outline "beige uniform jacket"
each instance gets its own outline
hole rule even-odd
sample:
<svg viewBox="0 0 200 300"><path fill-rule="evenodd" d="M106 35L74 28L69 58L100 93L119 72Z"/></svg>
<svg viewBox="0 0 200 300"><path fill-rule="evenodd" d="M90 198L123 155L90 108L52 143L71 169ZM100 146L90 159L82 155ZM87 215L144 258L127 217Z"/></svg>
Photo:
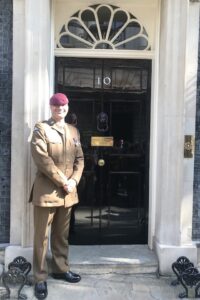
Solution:
<svg viewBox="0 0 200 300"><path fill-rule="evenodd" d="M47 207L62 206L69 207L79 202L78 201L77 188L71 193L66 193L63 188L63 186L66 182L66 178L74 178L78 185L82 174L84 166L84 159L78 131L73 125L65 124L64 130L58 127L52 118L47 121L39 122L35 125L31 142L31 150L33 159L38 169L30 197L30 201L32 201L34 205L38 206Z"/></svg>

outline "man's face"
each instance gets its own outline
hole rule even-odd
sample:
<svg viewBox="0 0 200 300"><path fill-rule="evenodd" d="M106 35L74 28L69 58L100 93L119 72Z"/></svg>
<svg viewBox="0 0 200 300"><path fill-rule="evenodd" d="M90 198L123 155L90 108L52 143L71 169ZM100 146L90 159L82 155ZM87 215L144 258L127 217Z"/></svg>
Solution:
<svg viewBox="0 0 200 300"><path fill-rule="evenodd" d="M66 116L68 112L69 108L68 104L61 106L50 105L50 106L52 117L55 121L59 121L63 120Z"/></svg>

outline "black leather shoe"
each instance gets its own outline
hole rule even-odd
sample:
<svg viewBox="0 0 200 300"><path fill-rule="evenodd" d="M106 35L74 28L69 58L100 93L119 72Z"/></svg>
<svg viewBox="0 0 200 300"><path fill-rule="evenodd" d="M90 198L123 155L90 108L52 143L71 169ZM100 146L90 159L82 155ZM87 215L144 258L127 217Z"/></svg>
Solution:
<svg viewBox="0 0 200 300"><path fill-rule="evenodd" d="M55 279L61 279L71 283L76 283L80 281L81 280L81 276L77 274L70 271L63 273L52 273L52 277Z"/></svg>
<svg viewBox="0 0 200 300"><path fill-rule="evenodd" d="M47 285L46 281L42 281L44 282L39 282L35 284L35 297L38 299L44 299L46 298L48 294Z"/></svg>

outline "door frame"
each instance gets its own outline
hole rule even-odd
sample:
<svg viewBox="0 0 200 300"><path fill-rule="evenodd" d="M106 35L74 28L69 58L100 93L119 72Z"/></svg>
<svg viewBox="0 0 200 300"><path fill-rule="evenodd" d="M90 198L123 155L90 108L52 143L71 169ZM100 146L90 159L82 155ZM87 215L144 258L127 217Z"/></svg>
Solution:
<svg viewBox="0 0 200 300"><path fill-rule="evenodd" d="M95 51L90 49L54 49L51 62L53 73L55 76L55 69L54 71L55 61L55 57L65 57L88 58L125 59L148 59L152 61L151 66L151 83L150 126L150 134L149 141L150 139L149 150L149 199L148 212L149 216L148 221L148 245L151 250L154 246L154 241L156 221L156 211L157 177L157 152L158 120L157 122L158 114L158 102L159 80L159 53L160 31L160 26L161 0L157 0L156 15L156 25L154 31L154 49L150 51L124 50L111 51L104 49L104 52L100 49L95 49ZM55 18L55 3L56 2L52 1L52 20L56 19ZM52 50L54 46L54 41L55 37L52 35ZM54 78L55 77L51 78L51 82L55 84ZM87 0L82 2L86 2L87 7ZM105 1L100 1L103 3Z"/></svg>
<svg viewBox="0 0 200 300"><path fill-rule="evenodd" d="M157 122L155 117L157 116L158 89L158 79L157 75L158 69L158 59L152 59L151 80L151 90L150 121L150 136L149 159L149 207L148 214L149 212L148 227L148 246L153 250L153 238L155 234L155 209L156 205L155 201L156 197L155 198L156 190L156 165L157 167L156 158L157 160L156 152L157 144L156 146L157 128ZM73 51L66 52L64 57L89 58L100 58L113 59L112 53L108 51L101 53L101 57L95 55L91 53L89 57L84 55L83 50L77 50L75 57L72 52ZM122 57L121 53L116 53L114 59L124 59L128 57ZM127 58L132 59L138 59L133 54ZM52 62L55 66L55 57L61 55L54 55ZM145 57L144 59L149 59L149 57ZM55 69L54 72L55 75Z"/></svg>

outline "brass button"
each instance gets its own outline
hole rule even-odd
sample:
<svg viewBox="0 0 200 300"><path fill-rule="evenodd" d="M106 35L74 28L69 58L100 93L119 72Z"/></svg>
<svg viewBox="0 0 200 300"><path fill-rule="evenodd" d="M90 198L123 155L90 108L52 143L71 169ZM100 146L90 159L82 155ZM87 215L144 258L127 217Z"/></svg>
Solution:
<svg viewBox="0 0 200 300"><path fill-rule="evenodd" d="M99 159L98 161L98 165L101 167L105 165L105 163L104 159Z"/></svg>

